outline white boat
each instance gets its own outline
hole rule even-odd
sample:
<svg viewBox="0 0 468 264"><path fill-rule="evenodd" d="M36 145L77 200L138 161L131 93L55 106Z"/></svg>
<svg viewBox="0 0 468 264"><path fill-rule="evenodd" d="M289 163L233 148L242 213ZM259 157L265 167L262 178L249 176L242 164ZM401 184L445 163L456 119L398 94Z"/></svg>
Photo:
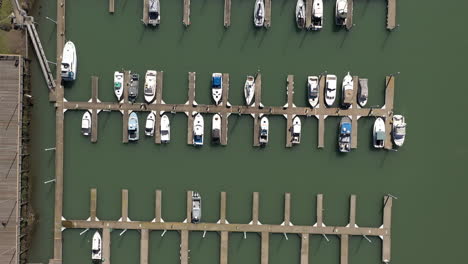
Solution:
<svg viewBox="0 0 468 264"><path fill-rule="evenodd" d="M405 117L401 115L394 115L393 117L392 134L394 143L400 148L403 144L405 140L406 132L406 128Z"/></svg>
<svg viewBox="0 0 468 264"><path fill-rule="evenodd" d="M160 1L158 0L149 0L148 5L148 23L153 26L160 24Z"/></svg>
<svg viewBox="0 0 468 264"><path fill-rule="evenodd" d="M385 144L386 135L385 130L385 124L384 120L380 117L375 120L373 128L373 144L375 148L383 148Z"/></svg>
<svg viewBox="0 0 468 264"><path fill-rule="evenodd" d="M220 73L213 73L212 76L212 95L214 102L215 100L216 105L220 105L219 104L222 98L222 74Z"/></svg>
<svg viewBox="0 0 468 264"><path fill-rule="evenodd" d="M77 73L77 58L76 49L74 43L70 41L67 41L64 46L63 50L61 66L61 74L62 80L67 81L73 81L76 79Z"/></svg>
<svg viewBox="0 0 468 264"><path fill-rule="evenodd" d="M358 104L362 107L364 107L366 104L368 100L368 79L361 79L360 77L359 81L359 85L357 97Z"/></svg>
<svg viewBox="0 0 468 264"><path fill-rule="evenodd" d="M192 195L192 206L191 219L191 223L195 223L195 224L200 222L202 214L201 199L201 197L199 193L197 192L193 192Z"/></svg>
<svg viewBox="0 0 468 264"><path fill-rule="evenodd" d="M248 106L252 104L252 101L254 97L255 91L255 80L253 76L247 76L247 77L244 88L244 94L246 102L246 103Z"/></svg>
<svg viewBox="0 0 468 264"><path fill-rule="evenodd" d="M170 121L167 115L166 116L165 114L161 116L160 126L161 140L162 143L169 143L170 141Z"/></svg>
<svg viewBox="0 0 468 264"><path fill-rule="evenodd" d="M347 0L336 0L335 13L335 21L336 25L341 26L347 25L346 24L348 17L348 5Z"/></svg>
<svg viewBox="0 0 468 264"><path fill-rule="evenodd" d="M312 14L312 30L318 30L322 29L323 25L323 1L321 0L315 0L313 1Z"/></svg>
<svg viewBox="0 0 468 264"><path fill-rule="evenodd" d="M99 231L96 231L93 236L92 241L92 251L91 257L93 261L93 262L98 261L102 261L102 240Z"/></svg>
<svg viewBox="0 0 468 264"><path fill-rule="evenodd" d="M146 120L145 129L145 135L148 136L152 136L154 135L155 123L155 114L153 111L149 113Z"/></svg>
<svg viewBox="0 0 468 264"><path fill-rule="evenodd" d="M296 8L295 12L296 16L296 21L297 27L301 29L305 27L305 19L306 21L305 14L305 5L304 0L298 0L296 4Z"/></svg>
<svg viewBox="0 0 468 264"><path fill-rule="evenodd" d="M301 140L301 121L299 116L295 116L293 120L293 124L291 129L292 137L292 144L299 144Z"/></svg>
<svg viewBox="0 0 468 264"><path fill-rule="evenodd" d="M265 116L263 116L260 121L260 129L259 142L261 146L265 146L268 142L269 132L269 121L267 117Z"/></svg>
<svg viewBox="0 0 468 264"><path fill-rule="evenodd" d="M214 114L212 120L212 142L215 144L220 144L221 134L221 116L218 114Z"/></svg>
<svg viewBox="0 0 468 264"><path fill-rule="evenodd" d="M342 103L343 107L348 108L353 102L353 98L354 90L353 92L354 83L353 79L349 72L348 72L346 76L344 78L342 84Z"/></svg>
<svg viewBox="0 0 468 264"><path fill-rule="evenodd" d="M265 13L265 9L264 0L256 0L255 4L254 13L254 25L257 27L262 27L264 24L265 16L264 18Z"/></svg>
<svg viewBox="0 0 468 264"><path fill-rule="evenodd" d="M316 107L318 103L319 99L319 80L317 76L308 76L308 83L307 81L308 89L308 100L311 107Z"/></svg>
<svg viewBox="0 0 468 264"><path fill-rule="evenodd" d="M121 101L123 95L124 83L124 75L122 72L116 71L114 73L114 92L119 102L120 101Z"/></svg>
<svg viewBox="0 0 468 264"><path fill-rule="evenodd" d="M337 79L336 75L333 75L329 74L327 75L326 76L326 89L325 102L328 107L331 107L335 101L336 97Z"/></svg>
<svg viewBox="0 0 468 264"><path fill-rule="evenodd" d="M194 117L193 132L193 145L196 146L201 146L203 145L204 133L204 120L201 114L199 113Z"/></svg>
<svg viewBox="0 0 468 264"><path fill-rule="evenodd" d="M153 102L154 98L155 100L155 95L157 87L156 86L157 72L153 70L148 70L145 75L144 94L145 100L148 104Z"/></svg>
<svg viewBox="0 0 468 264"><path fill-rule="evenodd" d="M139 139L139 126L138 117L136 113L137 112L131 112L129 116L128 125L128 140L131 141L138 141Z"/></svg>
<svg viewBox="0 0 468 264"><path fill-rule="evenodd" d="M85 111L85 112L83 115L82 120L81 131L84 136L89 136L91 133L91 128L92 124L91 119L91 115L89 111Z"/></svg>

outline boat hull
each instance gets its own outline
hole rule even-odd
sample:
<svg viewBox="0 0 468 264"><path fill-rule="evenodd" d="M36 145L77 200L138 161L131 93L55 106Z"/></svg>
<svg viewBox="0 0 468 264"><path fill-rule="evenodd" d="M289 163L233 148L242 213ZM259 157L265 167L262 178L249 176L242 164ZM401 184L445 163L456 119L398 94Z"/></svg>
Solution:
<svg viewBox="0 0 468 264"><path fill-rule="evenodd" d="M169 143L170 141L170 121L167 115L166 116L165 114L161 116L160 126L161 140L162 143Z"/></svg>
<svg viewBox="0 0 468 264"><path fill-rule="evenodd" d="M319 80L317 76L309 76L308 79L307 87L308 93L308 101L311 107L316 107L319 101Z"/></svg>
<svg viewBox="0 0 468 264"><path fill-rule="evenodd" d="M261 146L265 146L268 142L269 138L269 121L267 117L265 116L261 118L260 123L260 129L259 142Z"/></svg>
<svg viewBox="0 0 468 264"><path fill-rule="evenodd" d="M297 115L293 120L293 125L291 128L292 140L292 144L299 144L301 140L301 121L299 117Z"/></svg>
<svg viewBox="0 0 468 264"><path fill-rule="evenodd" d="M404 116L400 115L394 115L393 118L393 122L392 133L393 141L397 147L401 147L404 144L406 135L406 125ZM398 130L403 130L402 132L398 133Z"/></svg>
<svg viewBox="0 0 468 264"><path fill-rule="evenodd" d="M139 139L139 126L138 117L136 113L135 112L131 112L129 116L128 127L128 140L131 141L138 141Z"/></svg>
<svg viewBox="0 0 468 264"><path fill-rule="evenodd" d="M375 120L373 128L373 142L374 148L375 148L379 149L384 148L385 142L385 123L383 119L379 117Z"/></svg>
<svg viewBox="0 0 468 264"><path fill-rule="evenodd" d="M327 75L326 80L326 87L325 102L328 107L331 107L334 103L336 99L336 98L337 79L335 75Z"/></svg>
<svg viewBox="0 0 468 264"><path fill-rule="evenodd" d="M296 4L296 8L295 12L296 16L296 22L297 26L299 29L303 29L305 26L305 5L304 0L298 0Z"/></svg>
<svg viewBox="0 0 468 264"><path fill-rule="evenodd" d="M221 101L222 97L222 92L223 94L222 87L222 74L220 73L213 73L212 78L212 97L216 105L219 105Z"/></svg>
<svg viewBox="0 0 468 264"><path fill-rule="evenodd" d="M244 96L246 104L246 105L250 106L252 103L254 97L255 91L255 86L254 79L252 76L248 76L244 87Z"/></svg>
<svg viewBox="0 0 468 264"><path fill-rule="evenodd" d="M262 0L258 0L255 2L254 15L254 25L257 27L263 27L265 18L264 19L265 10L264 1Z"/></svg>
<svg viewBox="0 0 468 264"><path fill-rule="evenodd" d="M354 88L354 82L352 77L349 72L348 73L344 78L342 84L342 105L345 109L346 108L350 107L353 102Z"/></svg>
<svg viewBox="0 0 468 264"><path fill-rule="evenodd" d="M91 132L91 128L92 124L91 119L91 115L89 111L86 111L83 115L82 120L82 124L81 129L82 135L87 136L89 136Z"/></svg>
<svg viewBox="0 0 468 264"><path fill-rule="evenodd" d="M339 128L339 134L338 141L339 151L343 153L347 153L351 151L352 135L352 128L351 119L348 117L342 117Z"/></svg>
<svg viewBox="0 0 468 264"><path fill-rule="evenodd" d="M114 93L118 101L122 101L124 82L124 76L122 72L120 72L116 71L114 74Z"/></svg>
<svg viewBox="0 0 468 264"><path fill-rule="evenodd" d="M321 0L315 0L313 1L312 16L312 30L318 30L322 29L323 25L323 1Z"/></svg>
<svg viewBox="0 0 468 264"><path fill-rule="evenodd" d="M72 81L76 80L77 74L77 58L76 49L74 43L70 41L69 41L65 43L63 50L62 58L61 71L61 77L63 81Z"/></svg>
<svg viewBox="0 0 468 264"><path fill-rule="evenodd" d="M94 261L102 261L102 240L99 231L96 231L93 236L92 241L92 246L91 259Z"/></svg>
<svg viewBox="0 0 468 264"><path fill-rule="evenodd" d="M146 120L145 129L145 135L148 136L152 136L154 135L155 123L155 114L156 113L152 112L150 113L149 113Z"/></svg>
<svg viewBox="0 0 468 264"><path fill-rule="evenodd" d="M204 121L202 115L198 113L195 117L193 123L194 121L193 130L193 145L196 146L202 146L204 141Z"/></svg>
<svg viewBox="0 0 468 264"><path fill-rule="evenodd" d="M157 72L152 70L146 72L145 77L144 94L145 102L149 104L153 102L155 98L155 95L157 87Z"/></svg>

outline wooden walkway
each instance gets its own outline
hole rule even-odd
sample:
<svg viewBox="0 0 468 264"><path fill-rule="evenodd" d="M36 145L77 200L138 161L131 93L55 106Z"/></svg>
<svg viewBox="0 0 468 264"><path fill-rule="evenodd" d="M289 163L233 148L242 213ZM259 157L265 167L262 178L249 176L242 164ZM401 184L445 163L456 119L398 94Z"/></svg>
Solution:
<svg viewBox="0 0 468 264"><path fill-rule="evenodd" d="M354 6L353 8L354 0L348 0L348 17L346 21L346 29L349 30L353 27L353 12Z"/></svg>
<svg viewBox="0 0 468 264"><path fill-rule="evenodd" d="M224 11L224 27L226 28L230 27L231 23L231 0L225 0Z"/></svg>
<svg viewBox="0 0 468 264"><path fill-rule="evenodd" d="M392 30L397 26L396 23L396 0L387 0L387 28L388 30Z"/></svg>
<svg viewBox="0 0 468 264"><path fill-rule="evenodd" d="M191 24L190 19L190 6L191 0L183 0L183 19L183 25L187 27Z"/></svg>
<svg viewBox="0 0 468 264"><path fill-rule="evenodd" d="M143 0L143 10L142 21L144 25L148 25L149 21L149 0Z"/></svg>
<svg viewBox="0 0 468 264"><path fill-rule="evenodd" d="M115 0L109 0L109 13L113 14L115 10Z"/></svg>
<svg viewBox="0 0 468 264"><path fill-rule="evenodd" d="M271 1L273 0L265 0L265 14L264 27L269 28L271 27L271 7L272 9Z"/></svg>

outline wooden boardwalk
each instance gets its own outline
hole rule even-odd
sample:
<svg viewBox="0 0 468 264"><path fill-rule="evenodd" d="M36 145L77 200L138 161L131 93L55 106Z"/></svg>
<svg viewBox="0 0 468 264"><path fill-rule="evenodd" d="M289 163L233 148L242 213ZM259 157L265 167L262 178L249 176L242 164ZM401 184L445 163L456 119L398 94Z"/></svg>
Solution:
<svg viewBox="0 0 468 264"><path fill-rule="evenodd" d="M230 27L231 23L231 0L225 0L224 11L224 27L226 28Z"/></svg>
<svg viewBox="0 0 468 264"><path fill-rule="evenodd" d="M348 17L346 21L346 29L349 30L353 27L353 12L354 6L353 8L354 0L348 0Z"/></svg>
<svg viewBox="0 0 468 264"><path fill-rule="evenodd" d="M397 26L396 21L396 0L387 0L387 28L388 30L392 30Z"/></svg>
<svg viewBox="0 0 468 264"><path fill-rule="evenodd" d="M155 101L153 101L153 104L164 104L164 101L162 100L163 86L164 72L160 71L157 71L157 79ZM161 136L160 125L161 115L165 113L163 112L155 112L155 126L156 124L155 131L155 143L157 144L161 144Z"/></svg>
<svg viewBox="0 0 468 264"><path fill-rule="evenodd" d="M306 18L306 26L305 24L306 29L311 29L312 27L312 10L313 0L306 0L306 14L305 12Z"/></svg>

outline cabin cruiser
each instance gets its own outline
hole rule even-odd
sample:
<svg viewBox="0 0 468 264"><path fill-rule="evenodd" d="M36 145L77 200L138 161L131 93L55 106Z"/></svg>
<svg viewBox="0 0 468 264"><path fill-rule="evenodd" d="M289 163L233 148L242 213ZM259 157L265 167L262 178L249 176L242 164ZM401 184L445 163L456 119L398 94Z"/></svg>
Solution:
<svg viewBox="0 0 468 264"><path fill-rule="evenodd" d="M70 41L67 41L64 46L63 50L61 66L61 76L62 80L67 81L72 81L76 80L77 72L77 60L76 49L74 43Z"/></svg>
<svg viewBox="0 0 468 264"><path fill-rule="evenodd" d="M161 143L169 143L170 141L170 121L167 115L165 115L165 114L161 116L160 125Z"/></svg>
<svg viewBox="0 0 468 264"><path fill-rule="evenodd" d="M137 112L131 112L129 116L128 125L128 140L131 141L138 141L139 139L139 128L138 117L136 113Z"/></svg>
<svg viewBox="0 0 468 264"><path fill-rule="evenodd" d="M197 192L193 192L192 195L192 206L191 219L191 223L195 223L195 224L200 222L202 214L201 213L201 197L199 193Z"/></svg>
<svg viewBox="0 0 468 264"><path fill-rule="evenodd" d="M215 144L220 144L221 132L221 116L218 114L214 114L212 120L212 142Z"/></svg>
<svg viewBox="0 0 468 264"><path fill-rule="evenodd" d="M353 88L354 86L354 82L352 77L349 72L348 73L344 78L342 84L342 106L345 108L349 108L353 102L353 96L354 92Z"/></svg>
<svg viewBox="0 0 468 264"><path fill-rule="evenodd" d="M326 89L325 102L328 107L330 107L332 106L334 102L336 97L337 79L336 75L332 75L328 74L327 76L326 74Z"/></svg>
<svg viewBox="0 0 468 264"><path fill-rule="evenodd" d="M348 17L348 5L347 0L336 0L335 13L335 21L336 25L341 26L342 26L346 25Z"/></svg>
<svg viewBox="0 0 468 264"><path fill-rule="evenodd" d="M157 83L156 85L157 72L153 70L148 70L145 75L145 77L144 92L145 102L149 104L152 103L155 98L156 88Z"/></svg>
<svg viewBox="0 0 468 264"><path fill-rule="evenodd" d="M265 146L268 142L269 130L269 121L267 117L265 116L263 116L260 121L260 129L259 142L261 146Z"/></svg>
<svg viewBox="0 0 468 264"><path fill-rule="evenodd" d="M364 107L366 104L368 100L368 79L359 79L359 85L357 97L358 104L362 107Z"/></svg>
<svg viewBox="0 0 468 264"><path fill-rule="evenodd" d="M195 117L193 123L194 121L193 128L193 145L196 146L201 146L203 145L204 131L204 120L201 114L199 112Z"/></svg>
<svg viewBox="0 0 468 264"><path fill-rule="evenodd" d="M246 103L248 106L252 104L252 100L253 100L255 92L255 84L254 80L255 80L253 76L247 76L247 77L244 88L244 94L246 102Z"/></svg>
<svg viewBox="0 0 468 264"><path fill-rule="evenodd" d="M122 72L116 71L114 73L114 92L119 102L120 101L121 101L123 93L124 85L124 75Z"/></svg>
<svg viewBox="0 0 468 264"><path fill-rule="evenodd" d="M149 0L148 5L149 3L148 12L148 23L153 26L160 24L160 1L158 0Z"/></svg>
<svg viewBox="0 0 468 264"><path fill-rule="evenodd" d="M318 103L319 99L319 80L317 76L308 76L308 84L307 82L308 88L308 100L311 107L316 107Z"/></svg>
<svg viewBox="0 0 468 264"><path fill-rule="evenodd" d="M81 132L84 136L89 136L91 132L91 115L89 111L86 111L83 115L82 119Z"/></svg>
<svg viewBox="0 0 468 264"><path fill-rule="evenodd" d="M385 132L385 123L381 117L380 117L375 120L373 128L373 142L374 148L383 148L385 144L386 133Z"/></svg>
<svg viewBox="0 0 468 264"><path fill-rule="evenodd" d="M213 73L212 76L212 96L217 106L220 102L222 97L222 74L220 73Z"/></svg>
<svg viewBox="0 0 468 264"><path fill-rule="evenodd" d="M293 124L291 129L292 137L292 144L299 144L301 139L301 121L299 116L295 116L293 120Z"/></svg>
<svg viewBox="0 0 468 264"><path fill-rule="evenodd" d="M296 6L296 20L297 26L300 30L301 29L305 27L305 5L304 0L298 0Z"/></svg>
<svg viewBox="0 0 468 264"><path fill-rule="evenodd" d="M99 231L96 231L93 236L92 241L92 251L91 258L93 263L98 263L102 261L102 240Z"/></svg>
<svg viewBox="0 0 468 264"><path fill-rule="evenodd" d="M352 127L351 120L349 117L346 116L341 118L340 125L339 136L338 140L339 150L341 152L350 152L351 150Z"/></svg>
<svg viewBox="0 0 468 264"><path fill-rule="evenodd" d="M323 25L323 1L321 0L315 0L313 1L312 14L312 30L318 30L322 29Z"/></svg>
<svg viewBox="0 0 468 264"><path fill-rule="evenodd" d="M403 144L405 140L406 132L406 125L404 116L400 115L394 115L393 118L393 126L392 130L393 140L396 146L401 147Z"/></svg>
<svg viewBox="0 0 468 264"><path fill-rule="evenodd" d="M138 96L139 82L139 74L132 74L131 76L129 89L128 92L128 100L132 103L136 102L135 101Z"/></svg>
<svg viewBox="0 0 468 264"><path fill-rule="evenodd" d="M148 136L152 136L154 135L155 123L155 114L153 111L149 113L146 120L145 129L145 135Z"/></svg>
<svg viewBox="0 0 468 264"><path fill-rule="evenodd" d="M265 16L264 18L265 10L264 0L258 0L255 2L254 15L254 25L257 27L262 27L264 24Z"/></svg>

